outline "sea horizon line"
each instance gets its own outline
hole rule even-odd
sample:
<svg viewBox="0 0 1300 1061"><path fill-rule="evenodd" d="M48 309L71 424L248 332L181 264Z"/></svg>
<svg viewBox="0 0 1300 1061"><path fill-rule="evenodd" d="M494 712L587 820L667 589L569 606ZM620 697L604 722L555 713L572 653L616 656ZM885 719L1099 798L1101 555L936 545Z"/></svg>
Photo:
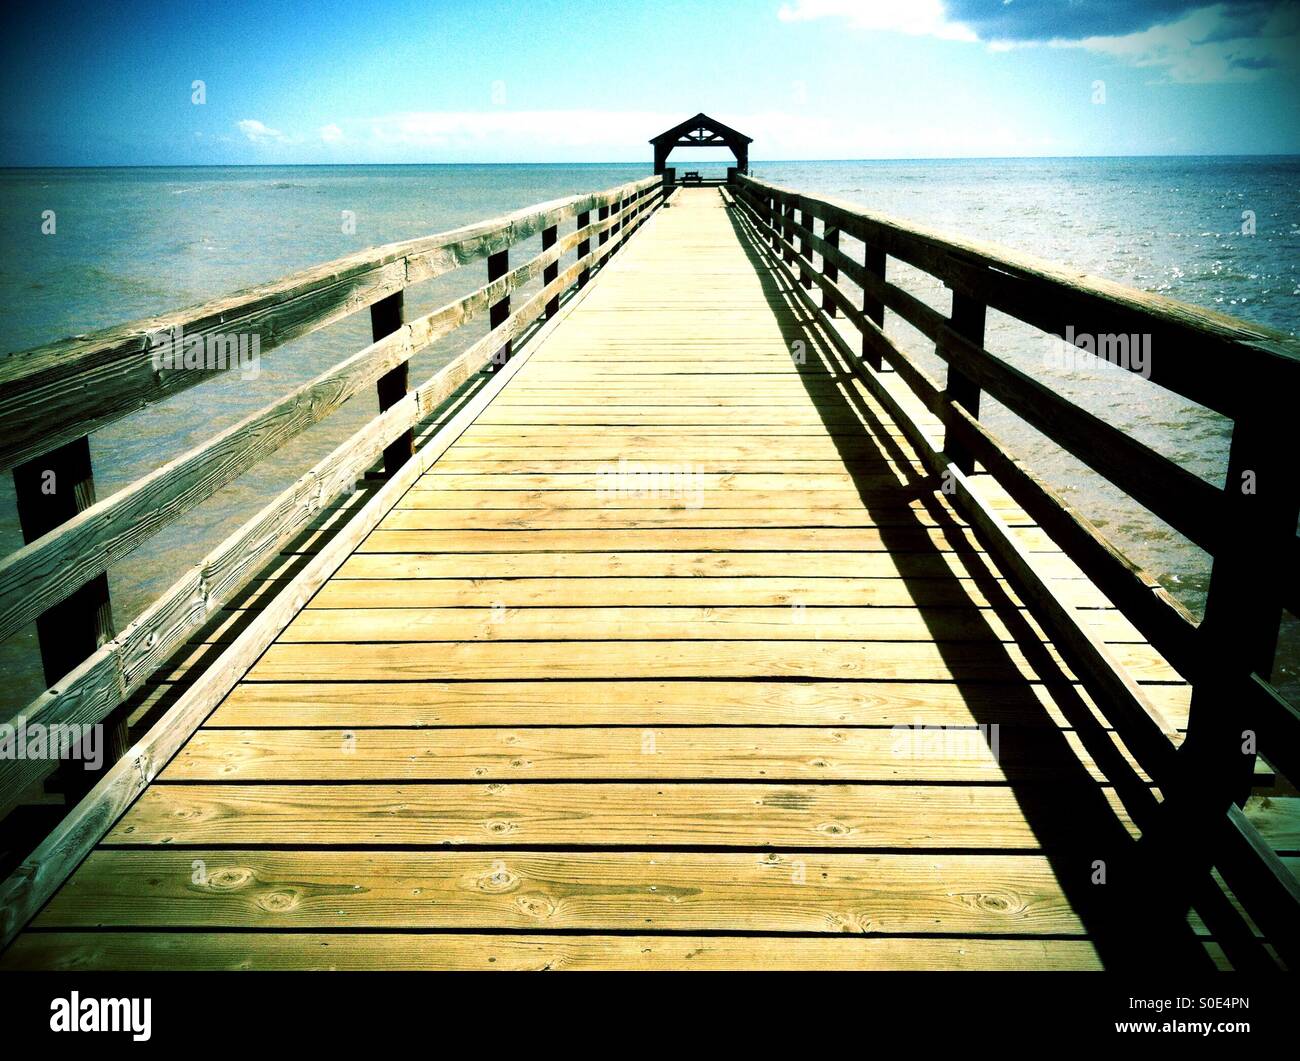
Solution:
<svg viewBox="0 0 1300 1061"><path fill-rule="evenodd" d="M169 163L104 163L65 165L43 164L0 164L0 171L52 170L215 169L308 168L480 167L584 167L652 165L645 159L594 161L431 161L409 162L291 162ZM907 157L762 159L751 160L750 167L766 165L853 163L857 164L1021 161L1085 161L1153 159L1300 159L1298 152L1222 153L1153 153L1138 154L1016 155L928 156ZM711 166L735 164L731 159L694 160L689 165ZM683 163L672 168L683 169Z"/></svg>

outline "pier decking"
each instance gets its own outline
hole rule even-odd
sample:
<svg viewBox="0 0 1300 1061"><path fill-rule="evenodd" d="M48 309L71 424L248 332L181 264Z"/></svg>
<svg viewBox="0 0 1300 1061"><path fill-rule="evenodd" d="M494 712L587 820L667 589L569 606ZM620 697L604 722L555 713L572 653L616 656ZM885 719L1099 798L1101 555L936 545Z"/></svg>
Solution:
<svg viewBox="0 0 1300 1061"><path fill-rule="evenodd" d="M882 407L852 375L721 188L682 189L540 341L506 365L510 377L346 559L4 954L5 966L240 968L1096 968L1152 946L1218 957L1199 924L1130 917L1098 898L1097 863L1115 859L1136 828L1075 731L1101 723L1085 693ZM1066 603L1111 647L1175 728L1186 726L1189 686L988 475L974 477Z"/></svg>

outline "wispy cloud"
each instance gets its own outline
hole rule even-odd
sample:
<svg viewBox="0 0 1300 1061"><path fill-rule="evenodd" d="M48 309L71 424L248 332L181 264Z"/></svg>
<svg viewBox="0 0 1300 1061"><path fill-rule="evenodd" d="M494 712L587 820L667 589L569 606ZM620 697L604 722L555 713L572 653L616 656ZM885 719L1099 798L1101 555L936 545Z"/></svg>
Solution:
<svg viewBox="0 0 1300 1061"><path fill-rule="evenodd" d="M783 21L792 22L834 17L847 19L855 28L870 31L896 32L916 36L933 36L945 39L972 41L979 39L974 30L958 21L950 20L943 0L796 0L781 5L777 16Z"/></svg>
<svg viewBox="0 0 1300 1061"><path fill-rule="evenodd" d="M468 148L507 141L537 148L601 146L613 142L632 142L648 151L646 139L681 120L681 115L652 112L626 112L586 109L580 110L405 112L382 116L355 123L359 135L377 145L417 147L449 147Z"/></svg>
<svg viewBox="0 0 1300 1061"><path fill-rule="evenodd" d="M255 144L288 144L294 142L294 138L288 136L279 130L269 127L259 120L253 119L244 119L236 123L238 129L249 141Z"/></svg>
<svg viewBox="0 0 1300 1061"><path fill-rule="evenodd" d="M778 8L778 18L790 22L839 17L860 30L932 36L946 40L981 41L998 51L1042 45L1083 49L1159 73L1164 79L1184 83L1253 80L1278 67L1295 66L1300 56L1300 8L1287 0L1149 0L1121 3L1111 0L793 0Z"/></svg>
<svg viewBox="0 0 1300 1061"><path fill-rule="evenodd" d="M319 135L321 140L326 143L332 144L340 142L345 138L342 129L336 124L331 123L324 126L319 130Z"/></svg>
<svg viewBox="0 0 1300 1061"><path fill-rule="evenodd" d="M1218 6L1199 9L1174 22L1123 36L1093 37L1074 42L1054 41L1055 46L1078 47L1110 56L1136 66L1160 71L1169 80L1182 83L1204 83L1254 80L1275 69L1295 65L1300 34L1300 8L1281 5L1262 12Z"/></svg>

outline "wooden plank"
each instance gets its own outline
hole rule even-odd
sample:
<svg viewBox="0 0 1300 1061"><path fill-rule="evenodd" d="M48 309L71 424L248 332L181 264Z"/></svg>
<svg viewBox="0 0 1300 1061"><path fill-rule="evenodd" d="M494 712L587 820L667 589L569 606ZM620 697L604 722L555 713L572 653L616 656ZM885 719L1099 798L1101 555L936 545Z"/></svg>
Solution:
<svg viewBox="0 0 1300 1061"><path fill-rule="evenodd" d="M1064 895L1049 860L1034 855L761 854L670 852L340 851L323 860L318 853L298 851L162 851L96 850L34 922L39 929L120 928L261 929L475 929L488 925L502 930L679 931L1005 935L1083 935L1083 926ZM194 884L194 859L205 865L206 881Z"/></svg>
<svg viewBox="0 0 1300 1061"><path fill-rule="evenodd" d="M859 365L857 370L883 403L895 405L894 420L911 435L914 449L935 471L949 479L954 496L988 549L997 556L1000 567L1008 572L1031 608L1058 642L1073 665L1079 669L1082 680L1105 706L1108 713L1146 767L1159 780L1167 780L1174 767L1174 749L1168 738L1174 729L1144 696L1131 668L1133 662L1112 651L1077 622L1077 613L1065 607L1054 595L1042 572L959 468L927 441L923 430L911 417L907 409L879 380L874 372ZM830 335L842 345L837 332ZM852 351L843 351L851 359Z"/></svg>
<svg viewBox="0 0 1300 1061"><path fill-rule="evenodd" d="M686 511L699 511L712 508L797 509L839 509L861 513L864 507L873 508L882 503L895 508L900 495L899 489L888 489L882 484L879 488L860 491L850 489L828 490L754 490L732 489L676 498L632 490L621 493L610 492L602 496L595 490L463 490L455 491L427 490L413 491L402 500L401 508L480 510L563 509L647 510L666 511L674 508Z"/></svg>
<svg viewBox="0 0 1300 1061"><path fill-rule="evenodd" d="M0 887L0 947L6 946L117 818L148 785L158 771L246 671L251 663L339 566L348 553L414 481L527 360L523 358L503 370L425 441L423 448L360 509L354 521L302 568L285 588L179 698L136 746L127 753ZM399 423L403 428L431 411L425 403L438 404L433 395L412 392L363 430L364 436L386 444L393 436L385 433ZM505 334L513 338L522 332L525 320L534 320L553 293L548 286L532 298L501 327L471 346L460 358L479 357ZM562 273L553 286L562 289L575 281L583 266L593 264L600 251ZM541 344L565 317L563 312L536 332L527 350ZM568 304L570 309L599 285L591 285Z"/></svg>
<svg viewBox="0 0 1300 1061"><path fill-rule="evenodd" d="M638 552L565 554L540 552L459 554L357 554L349 557L339 572L339 578L390 579L414 578L695 577L903 578L982 577L987 570L981 554L927 551L913 553L853 552L820 553L704 552ZM1075 578L1078 570L1058 555L1042 554L1041 568L1052 578Z"/></svg>
<svg viewBox="0 0 1300 1061"><path fill-rule="evenodd" d="M918 503L911 508L883 505L871 508L806 509L706 508L627 509L607 508L494 509L490 528L502 530L541 530L693 528L757 528L904 527L965 526L963 519L938 504L929 509ZM484 517L477 509L427 508L397 508L384 519L384 530L486 530ZM1015 506L999 508L1009 523L1015 526L1032 526L1034 522Z"/></svg>
<svg viewBox="0 0 1300 1061"><path fill-rule="evenodd" d="M867 677L879 680L970 681L1006 682L1039 677L1036 663L1021 645L993 645L986 643L826 642L812 652L801 642L713 641L590 641L581 652L570 642L552 641L448 643L434 655L421 643L331 644L327 646L277 643L269 647L249 673L249 681L387 681L516 679L542 676L574 678L830 678ZM1147 645L1115 645L1108 652L1137 680L1181 683L1181 679ZM1044 649L1045 657L1059 663L1052 649ZM1073 677L1062 667L1063 678Z"/></svg>
<svg viewBox="0 0 1300 1061"><path fill-rule="evenodd" d="M1035 797L1030 791L982 785L745 784L656 783L501 784L152 784L104 838L104 845L300 845L306 835L316 844L357 846L440 845L531 846L556 844L594 846L710 846L756 848L917 848L1038 850L1045 843L1064 844L1077 828L1067 829L1069 796L1065 784L1050 784ZM1055 811L1061 832L1044 831L1044 818ZM1031 824L1026 807L1032 805L1036 820ZM1123 813L1112 794L1112 809Z"/></svg>
<svg viewBox="0 0 1300 1061"><path fill-rule="evenodd" d="M803 527L789 528L683 528L523 530L439 530L393 529L380 526L359 546L358 553L416 554L553 552L567 554L653 552L827 552L976 552L976 539L961 529L900 527L882 528ZM1059 553L1053 542L1035 528L1022 529L1024 545L1031 551Z"/></svg>
<svg viewBox="0 0 1300 1061"><path fill-rule="evenodd" d="M916 782L994 782L1057 779L1078 771L1080 761L1096 782L1105 779L1075 734L1059 735L1046 727L929 729L687 727L650 729L632 727L488 729L219 729L198 731L159 776L162 782L319 782L629 780L696 780Z"/></svg>
<svg viewBox="0 0 1300 1061"><path fill-rule="evenodd" d="M659 232L693 234L691 268L656 290L645 281L682 271L677 239L641 241L528 365L515 386L545 375L551 382L491 409L508 418L527 408L554 418L538 425L474 424L393 513L366 547L347 560L114 827L90 859L0 962L19 965L242 965L445 966L519 963L669 967L710 954L719 967L757 968L813 943L907 943L901 950L816 955L822 968L864 963L996 967L1100 963L1070 896L1090 872L1100 835L1120 842L1151 801L1101 711L984 554L972 549L967 524L1014 518L1018 556L1035 547L1034 570L1078 626L1110 650L1174 727L1186 721L1188 687L1005 495L963 520L914 463L940 435L935 416L896 427L891 410L918 405L889 391L861 400L865 383L819 391L797 407L768 385L793 383L787 339L809 335L818 372L843 370L780 299L769 300L733 229L734 210L690 216L703 193L660 219ZM762 464L705 473L746 485L697 510L665 497L599 500L573 483L649 439L662 462L708 461L713 441ZM702 387L722 384L756 404L711 407L746 419L702 428L651 419L706 409ZM978 731L915 748L916 727L999 725L997 757ZM243 641L254 612L233 609L203 634L209 642ZM817 423L752 426L749 412L811 408ZM1269 841L1287 837L1289 809L1250 805ZM914 480L856 489L883 465L908 469ZM328 548L325 525L293 545L298 562ZM617 405L630 424L585 425L563 406L605 417ZM659 319L661 327L646 357L625 342ZM741 284L749 290L743 313L716 315ZM640 203L622 203L620 237L635 227ZM249 599L271 593L282 571L273 566ZM704 941L705 950L663 951L680 940ZM750 359L713 356L752 342ZM167 680L184 675L195 656L180 656ZM813 502L811 526L788 522ZM602 945L598 959L562 948ZM841 441L867 459L849 464ZM637 362L656 371L613 373ZM195 857L210 873L195 884Z"/></svg>
<svg viewBox="0 0 1300 1061"><path fill-rule="evenodd" d="M0 958L0 969L218 970L290 970L294 969L463 971L586 970L826 971L831 970L1099 970L1103 964L1092 943L1082 940L988 940L894 937L801 937L461 935L441 933L432 937L416 934L224 933L29 933Z"/></svg>
<svg viewBox="0 0 1300 1061"><path fill-rule="evenodd" d="M836 680L726 681L659 680L575 681L549 679L537 681L419 682L240 683L210 717L207 726L246 727L283 725L295 727L446 726L625 725L639 727L690 725L853 726L973 725L998 723L1014 726L1072 725L1070 709L1071 688L1024 682L976 684ZM1189 694L1187 686L1150 686L1149 693L1169 718L1182 725L1186 722Z"/></svg>
<svg viewBox="0 0 1300 1061"><path fill-rule="evenodd" d="M835 641L972 642L986 644L992 652L997 642L1012 643L1046 636L1026 615L1014 609L819 606L801 601L774 607L735 607L715 604L702 607L634 606L518 607L507 588L490 606L478 608L310 608L297 617L279 638L279 644L399 642L437 643L500 640L611 641L620 640ZM1084 621L1109 643L1145 643L1122 618L1114 620L1108 611L1092 612Z"/></svg>
<svg viewBox="0 0 1300 1061"><path fill-rule="evenodd" d="M391 442L413 425L429 417L479 369L503 340L516 338L541 312L548 297L573 283L584 262L574 264L505 321L440 369L419 390L410 392L338 448L227 539L124 630L22 712L27 725L56 723L95 724L148 678L154 669L205 622L210 616L332 498L349 489ZM28 786L47 772L48 759L0 759L0 809L9 806ZM484 388L468 405L477 411L493 393Z"/></svg>
<svg viewBox="0 0 1300 1061"><path fill-rule="evenodd" d="M1014 606L1019 603L1005 583L989 590L970 578L936 578L932 579L779 577L615 577L541 578L331 579L309 605L308 609L442 608L489 608L498 603L514 608L558 606L587 607L728 607L853 606L865 608ZM1057 591L1075 606L1116 614L1090 584L1078 579L1057 582ZM1099 615L1087 617L1103 623L1112 621Z"/></svg>

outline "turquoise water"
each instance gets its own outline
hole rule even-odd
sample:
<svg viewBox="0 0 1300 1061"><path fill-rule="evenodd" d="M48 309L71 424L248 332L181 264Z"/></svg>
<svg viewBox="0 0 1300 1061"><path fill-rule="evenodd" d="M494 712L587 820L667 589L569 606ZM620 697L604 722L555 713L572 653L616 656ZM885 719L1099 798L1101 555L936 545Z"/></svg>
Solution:
<svg viewBox="0 0 1300 1061"><path fill-rule="evenodd" d="M546 199L614 185L646 175L648 164L594 165L266 167L0 171L0 349L9 351L194 303L373 245L448 229ZM1300 330L1300 157L754 163L755 176L967 236L1003 244L1091 273L1270 325L1295 336ZM208 383L97 433L91 440L100 497L132 481L369 342L365 313L270 353L257 380L230 378ZM111 578L119 626L140 611L182 572L373 413L373 400L346 407L170 528L116 568ZM990 350L1037 374L1051 373L1058 389L1210 480L1222 482L1228 424L1140 380L1047 367L1040 334L993 314L987 338ZM1201 607L1208 568L1206 556L1007 413L989 404L983 416L998 433L1193 609ZM6 681L0 712L23 705L41 687L30 630L0 646ZM408 291L408 313L424 312L482 282L480 265ZM891 263L891 278L945 310L945 292L929 278ZM0 549L20 545L10 480L6 476L0 488ZM416 360L412 379L423 379L467 340L455 335ZM917 334L895 321L890 333L937 372L938 366ZM1286 661L1300 660L1300 640L1287 633ZM1254 212L1254 235L1242 234L1244 210ZM41 233L45 211L54 211L55 233ZM673 158L679 168L720 169ZM355 216L354 231L345 231L345 210Z"/></svg>

